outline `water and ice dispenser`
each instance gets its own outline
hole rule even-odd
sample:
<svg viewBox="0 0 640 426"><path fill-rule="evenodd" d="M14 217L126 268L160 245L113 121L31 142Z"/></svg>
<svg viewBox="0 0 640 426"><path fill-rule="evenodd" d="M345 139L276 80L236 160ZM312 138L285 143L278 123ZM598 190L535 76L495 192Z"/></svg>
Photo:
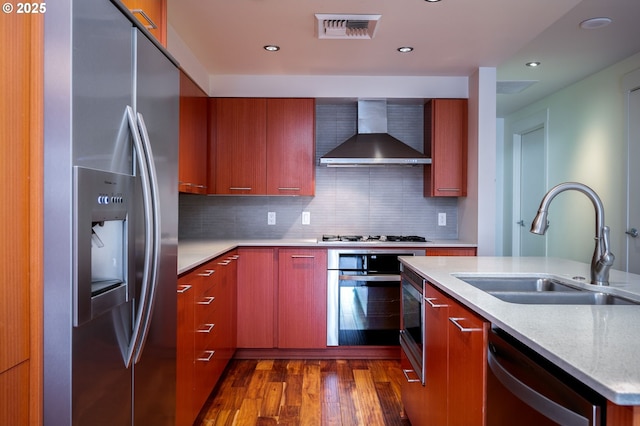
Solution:
<svg viewBox="0 0 640 426"><path fill-rule="evenodd" d="M133 176L74 166L74 267L74 326L78 326L130 300L133 293L134 277L134 241L133 232L134 180Z"/></svg>

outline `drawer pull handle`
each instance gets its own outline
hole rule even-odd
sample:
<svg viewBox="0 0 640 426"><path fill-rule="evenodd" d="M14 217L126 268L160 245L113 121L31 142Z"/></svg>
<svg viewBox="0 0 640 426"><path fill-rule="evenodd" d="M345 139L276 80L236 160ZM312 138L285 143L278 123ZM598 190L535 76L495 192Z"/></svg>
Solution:
<svg viewBox="0 0 640 426"><path fill-rule="evenodd" d="M437 301L437 298L426 298L425 296L424 300L433 308L439 308L448 307L448 305L446 304L442 304L434 303L434 301Z"/></svg>
<svg viewBox="0 0 640 426"><path fill-rule="evenodd" d="M316 257L312 255L291 255L291 258L296 259L300 258L303 259L312 259Z"/></svg>
<svg viewBox="0 0 640 426"><path fill-rule="evenodd" d="M454 318L450 317L449 320L462 332L468 332L481 331L484 329L480 328L467 328L461 325L458 321L463 320L465 320L465 318Z"/></svg>
<svg viewBox="0 0 640 426"><path fill-rule="evenodd" d="M197 360L198 361L205 362L209 362L213 358L215 351L213 350L206 350L208 351L204 351L205 356L198 357Z"/></svg>
<svg viewBox="0 0 640 426"><path fill-rule="evenodd" d="M202 305L210 305L215 299L215 297L209 296L210 297L205 297L201 300L197 302L197 304Z"/></svg>
<svg viewBox="0 0 640 426"><path fill-rule="evenodd" d="M215 326L215 324L207 323L209 324L204 324L202 328L197 329L197 332L200 333L210 333L213 329Z"/></svg>
<svg viewBox="0 0 640 426"><path fill-rule="evenodd" d="M220 265L225 266L226 266L230 264L231 262L231 260L225 260L217 263Z"/></svg>
<svg viewBox="0 0 640 426"><path fill-rule="evenodd" d="M203 271L205 272L198 273L198 276L204 277L208 277L215 273L215 270L210 269L208 270Z"/></svg>
<svg viewBox="0 0 640 426"><path fill-rule="evenodd" d="M146 20L148 24L144 26L146 27L144 28L151 29L155 29L159 28L157 26L151 18L141 9L134 9L130 11L134 14L138 13L139 14Z"/></svg>
<svg viewBox="0 0 640 426"><path fill-rule="evenodd" d="M409 373L412 373L417 375L414 370L408 369L403 369L402 371L408 383L417 383L422 381L418 378L414 379L410 379L409 377Z"/></svg>
<svg viewBox="0 0 640 426"><path fill-rule="evenodd" d="M190 285L180 285L180 287L181 288L177 289L177 293L181 294L186 292L192 288L192 286Z"/></svg>

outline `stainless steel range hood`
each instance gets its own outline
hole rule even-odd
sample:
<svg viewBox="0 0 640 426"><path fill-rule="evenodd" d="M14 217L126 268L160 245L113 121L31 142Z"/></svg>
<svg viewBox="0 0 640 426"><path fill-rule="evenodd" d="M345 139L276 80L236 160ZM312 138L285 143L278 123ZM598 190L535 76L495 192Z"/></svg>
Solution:
<svg viewBox="0 0 640 426"><path fill-rule="evenodd" d="M412 166L423 164L431 164L430 158L387 133L387 100L358 100L358 133L350 138L321 158L319 163L331 167L383 166L395 165Z"/></svg>

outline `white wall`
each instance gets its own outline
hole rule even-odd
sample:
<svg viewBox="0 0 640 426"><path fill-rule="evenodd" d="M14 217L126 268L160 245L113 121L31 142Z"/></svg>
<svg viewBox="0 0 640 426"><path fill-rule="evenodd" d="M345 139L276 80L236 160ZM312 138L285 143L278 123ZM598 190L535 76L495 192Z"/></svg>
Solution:
<svg viewBox="0 0 640 426"><path fill-rule="evenodd" d="M598 193L605 207L605 219L611 230L611 249L617 257L614 267L619 268L625 251L627 142L625 128L625 96L621 84L623 76L640 67L640 54L636 54L517 112L505 118L504 149L501 155L504 159L504 181L500 183L504 194L504 224L513 224L512 211L512 127L514 123L545 109L549 111L548 132L548 183L550 187L565 181L577 181L586 184ZM548 255L588 262L593 251L594 244L593 240L595 227L594 208L585 196L574 191L559 195L552 204L549 210L550 227L547 233ZM511 253L512 229L509 225L504 227L502 243L507 256Z"/></svg>
<svg viewBox="0 0 640 426"><path fill-rule="evenodd" d="M496 68L480 68L469 79L469 118L468 139L469 143L468 162L468 192L467 197L459 199L458 209L459 233L459 239L467 241L477 241L478 247L478 255L494 255L496 251L496 148Z"/></svg>

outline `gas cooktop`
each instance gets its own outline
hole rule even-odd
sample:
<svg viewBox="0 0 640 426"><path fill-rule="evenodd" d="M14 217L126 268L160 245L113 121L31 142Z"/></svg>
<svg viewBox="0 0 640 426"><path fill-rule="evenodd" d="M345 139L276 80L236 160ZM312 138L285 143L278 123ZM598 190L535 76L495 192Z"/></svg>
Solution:
<svg viewBox="0 0 640 426"><path fill-rule="evenodd" d="M426 238L419 236L401 236L387 235L373 236L351 235L322 235L322 242L427 242Z"/></svg>

